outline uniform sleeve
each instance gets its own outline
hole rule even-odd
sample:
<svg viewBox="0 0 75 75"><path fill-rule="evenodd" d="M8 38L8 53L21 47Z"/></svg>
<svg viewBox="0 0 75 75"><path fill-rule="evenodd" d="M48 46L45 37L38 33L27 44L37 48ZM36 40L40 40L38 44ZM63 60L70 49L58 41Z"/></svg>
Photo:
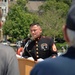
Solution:
<svg viewBox="0 0 75 75"><path fill-rule="evenodd" d="M50 43L51 47L51 56L57 56L57 49L53 39L51 37L50 41L51 45Z"/></svg>

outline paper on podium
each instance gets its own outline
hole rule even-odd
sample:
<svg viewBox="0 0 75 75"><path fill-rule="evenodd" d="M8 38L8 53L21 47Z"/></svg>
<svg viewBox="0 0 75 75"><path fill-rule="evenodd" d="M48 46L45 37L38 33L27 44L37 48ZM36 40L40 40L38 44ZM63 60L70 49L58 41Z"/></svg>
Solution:
<svg viewBox="0 0 75 75"><path fill-rule="evenodd" d="M40 58L36 61L39 62L44 61L44 59Z"/></svg>
<svg viewBox="0 0 75 75"><path fill-rule="evenodd" d="M40 62L45 60L41 58L40 58L36 60L38 61L36 62ZM33 57L28 57L27 59L34 61L35 61Z"/></svg>
<svg viewBox="0 0 75 75"><path fill-rule="evenodd" d="M16 57L19 58L23 58L23 57L17 54L16 53Z"/></svg>
<svg viewBox="0 0 75 75"><path fill-rule="evenodd" d="M33 57L29 57L26 59L33 60L34 61Z"/></svg>

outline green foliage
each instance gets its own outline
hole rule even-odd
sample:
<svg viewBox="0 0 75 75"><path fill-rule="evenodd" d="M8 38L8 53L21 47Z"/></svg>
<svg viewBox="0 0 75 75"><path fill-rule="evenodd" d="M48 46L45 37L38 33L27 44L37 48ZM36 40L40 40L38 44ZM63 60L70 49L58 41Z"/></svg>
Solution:
<svg viewBox="0 0 75 75"><path fill-rule="evenodd" d="M17 5L19 5L23 7L25 6L28 1L29 0L17 0Z"/></svg>
<svg viewBox="0 0 75 75"><path fill-rule="evenodd" d="M20 3L19 2L17 4L12 5L12 7L10 8L9 13L8 12L7 21L5 23L3 27L3 32L4 32L4 35L8 35L13 38L11 38L13 41L16 41L16 40L21 40L27 37L28 34L29 34L29 26L33 22L36 21L37 16L31 14L26 12L28 12L22 9L21 5L22 6L22 4L20 5ZM20 1L20 0L19 0ZM19 4L19 5L18 5Z"/></svg>
<svg viewBox="0 0 75 75"><path fill-rule="evenodd" d="M42 22L43 29L44 33L43 32L44 35L53 36L54 38L59 35L62 37L60 38L63 38L62 29L62 25L66 24L65 23L66 18L65 20L69 7L70 6L63 2L58 2L55 0L51 0L53 1L47 0L49 1L46 1L43 5L39 7L39 11L42 10L43 11L42 15L39 16L39 18Z"/></svg>
<svg viewBox="0 0 75 75"><path fill-rule="evenodd" d="M55 0L58 2L63 2L69 5L70 7L71 5L72 0Z"/></svg>
<svg viewBox="0 0 75 75"><path fill-rule="evenodd" d="M46 1L43 5L39 7L39 10L42 10L46 12L49 10L53 12L56 12L57 10L57 14L61 15L60 14L60 13L65 15L64 16L66 15L69 8L69 5L65 4L67 3L61 2L56 2L56 0L52 1L48 0L50 1ZM63 16L62 15L62 17L63 17Z"/></svg>
<svg viewBox="0 0 75 75"><path fill-rule="evenodd" d="M63 43L56 43L57 50L62 50L62 48L63 46L66 50L67 46L67 43L65 42Z"/></svg>
<svg viewBox="0 0 75 75"><path fill-rule="evenodd" d="M39 22L42 26L43 30L43 34L49 36L53 36L55 38L61 36L59 37L63 39L62 29L62 25L66 24L65 23L67 13L69 8L71 4L71 0L46 0L44 4L38 8L40 9L38 10L40 11L33 13L28 12L28 10L26 6L26 2L27 4L28 0L17 0L17 1L16 3L11 5L9 11L5 24L3 25L3 29L4 35L8 35L13 38L10 39L14 41L19 40L21 40L25 38L26 38L29 33L29 25L33 22ZM38 13L38 12L39 12L39 16Z"/></svg>

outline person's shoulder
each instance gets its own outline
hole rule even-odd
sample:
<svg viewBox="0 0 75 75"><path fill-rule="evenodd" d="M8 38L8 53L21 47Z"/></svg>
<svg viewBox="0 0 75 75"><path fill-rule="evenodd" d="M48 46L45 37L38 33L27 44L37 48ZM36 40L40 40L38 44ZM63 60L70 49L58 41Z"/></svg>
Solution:
<svg viewBox="0 0 75 75"><path fill-rule="evenodd" d="M0 52L9 53L13 53L11 54L15 53L14 49L12 47L5 45L4 45L0 43Z"/></svg>
<svg viewBox="0 0 75 75"><path fill-rule="evenodd" d="M50 75L48 74L54 75L52 74L56 75L52 72L55 72L57 69L60 70L60 66L61 68L64 63L60 63L65 60L62 60L63 57L57 57L55 58L48 58L43 61L40 62L36 64L34 68L32 69L31 74L36 74L36 73L40 75Z"/></svg>
<svg viewBox="0 0 75 75"><path fill-rule="evenodd" d="M40 66L41 64L42 66L48 64L46 65L51 65L57 63L55 62L59 63L62 62L58 60L63 60L61 59L65 57L61 56L58 56L60 57L52 58L48 58L43 61L37 64Z"/></svg>
<svg viewBox="0 0 75 75"><path fill-rule="evenodd" d="M16 58L16 53L12 47L6 45L0 44L0 58L5 59L7 60L5 61L11 62L9 61L13 58Z"/></svg>
<svg viewBox="0 0 75 75"><path fill-rule="evenodd" d="M7 48L11 49L13 48L8 45L4 45L0 43L0 49L9 49Z"/></svg>
<svg viewBox="0 0 75 75"><path fill-rule="evenodd" d="M55 62L54 63L55 59L54 61L55 57L54 59L52 58L49 58L45 59L45 60L38 63L37 63L33 69L34 70L38 69L39 70L43 70L44 69L48 70L50 65L51 67Z"/></svg>

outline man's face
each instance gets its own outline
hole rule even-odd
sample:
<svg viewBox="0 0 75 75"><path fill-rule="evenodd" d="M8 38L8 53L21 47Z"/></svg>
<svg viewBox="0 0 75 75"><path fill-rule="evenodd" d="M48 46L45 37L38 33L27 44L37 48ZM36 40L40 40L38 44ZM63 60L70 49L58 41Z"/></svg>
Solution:
<svg viewBox="0 0 75 75"><path fill-rule="evenodd" d="M41 35L42 31L41 27L36 25L30 27L30 32L33 39L35 39L39 37Z"/></svg>

